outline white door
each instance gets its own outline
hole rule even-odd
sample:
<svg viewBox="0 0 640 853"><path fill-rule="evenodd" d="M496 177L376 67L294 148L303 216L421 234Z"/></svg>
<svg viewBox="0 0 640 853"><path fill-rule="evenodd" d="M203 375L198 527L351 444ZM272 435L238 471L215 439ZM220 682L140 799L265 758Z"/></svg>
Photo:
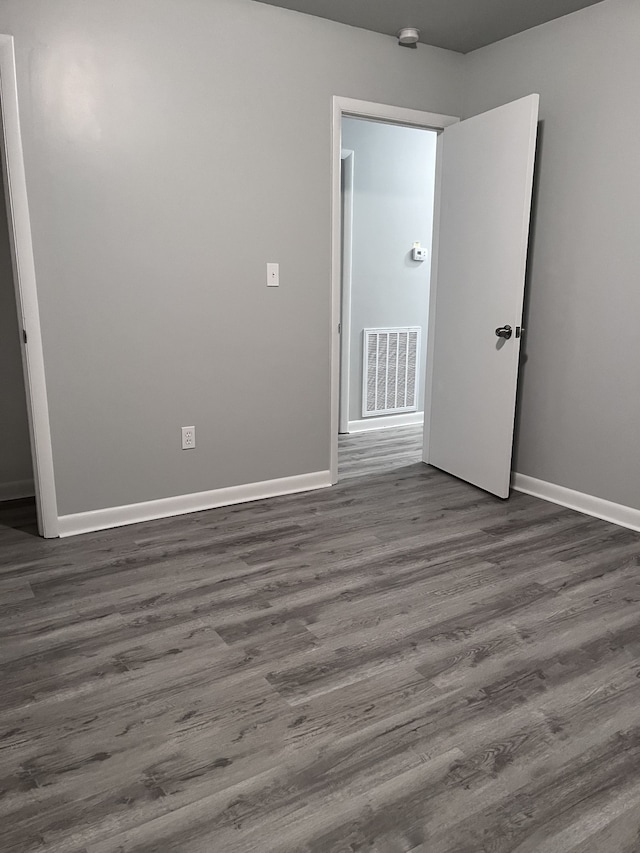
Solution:
<svg viewBox="0 0 640 853"><path fill-rule="evenodd" d="M509 489L522 314L539 96L532 95L446 128L442 133L439 226L434 238L435 323L431 333L431 351L428 372L431 395L430 418L425 423L424 461L501 497L508 497Z"/></svg>

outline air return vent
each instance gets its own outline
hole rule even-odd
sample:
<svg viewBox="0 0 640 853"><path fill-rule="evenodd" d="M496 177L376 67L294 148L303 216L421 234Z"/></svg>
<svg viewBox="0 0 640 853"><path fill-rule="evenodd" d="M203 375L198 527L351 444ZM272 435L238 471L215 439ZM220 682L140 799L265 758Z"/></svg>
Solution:
<svg viewBox="0 0 640 853"><path fill-rule="evenodd" d="M405 328L364 329L363 368L363 417L406 412L417 411L418 397L418 372L421 327L403 327Z"/></svg>

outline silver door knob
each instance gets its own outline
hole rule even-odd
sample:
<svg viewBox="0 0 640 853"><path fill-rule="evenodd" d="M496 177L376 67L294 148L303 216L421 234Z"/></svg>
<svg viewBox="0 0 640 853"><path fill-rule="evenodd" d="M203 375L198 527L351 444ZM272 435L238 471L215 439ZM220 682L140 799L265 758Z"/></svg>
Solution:
<svg viewBox="0 0 640 853"><path fill-rule="evenodd" d="M496 328L495 332L496 336L501 338L508 339L512 337L513 331L511 325L506 325L501 327Z"/></svg>

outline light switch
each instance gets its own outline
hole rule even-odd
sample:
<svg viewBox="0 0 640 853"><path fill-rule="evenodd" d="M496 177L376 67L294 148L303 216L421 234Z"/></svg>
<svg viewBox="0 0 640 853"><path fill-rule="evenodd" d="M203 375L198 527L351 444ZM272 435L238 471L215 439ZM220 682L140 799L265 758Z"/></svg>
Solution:
<svg viewBox="0 0 640 853"><path fill-rule="evenodd" d="M267 265L267 286L274 287L279 286L279 264L274 262L268 262Z"/></svg>

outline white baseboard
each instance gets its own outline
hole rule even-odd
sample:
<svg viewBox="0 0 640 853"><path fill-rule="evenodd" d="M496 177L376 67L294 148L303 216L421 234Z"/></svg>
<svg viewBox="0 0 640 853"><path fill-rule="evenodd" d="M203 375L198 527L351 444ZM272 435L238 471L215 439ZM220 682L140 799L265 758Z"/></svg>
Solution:
<svg viewBox="0 0 640 853"><path fill-rule="evenodd" d="M324 488L331 485L330 471L321 471L306 474L173 497L128 505L109 507L104 509L59 516L59 535L63 537L194 512L272 497Z"/></svg>
<svg viewBox="0 0 640 853"><path fill-rule="evenodd" d="M395 427L424 424L424 412L410 412L400 414L374 417L348 422L348 433L354 433Z"/></svg>
<svg viewBox="0 0 640 853"><path fill-rule="evenodd" d="M636 531L640 531L640 510L603 499L515 472L512 475L512 487L516 490L555 503Z"/></svg>
<svg viewBox="0 0 640 853"><path fill-rule="evenodd" d="M33 479L26 479L13 482L0 483L0 502L20 499L35 496L35 489Z"/></svg>

